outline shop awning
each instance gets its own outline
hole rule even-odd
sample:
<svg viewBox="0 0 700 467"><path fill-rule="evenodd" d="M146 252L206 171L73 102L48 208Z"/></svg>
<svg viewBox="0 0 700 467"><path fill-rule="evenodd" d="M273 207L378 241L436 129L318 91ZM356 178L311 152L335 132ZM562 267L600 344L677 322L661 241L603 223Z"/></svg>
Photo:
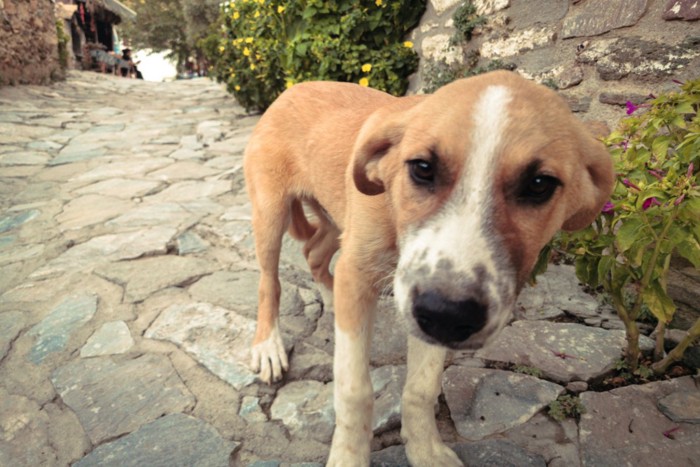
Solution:
<svg viewBox="0 0 700 467"><path fill-rule="evenodd" d="M117 0L102 0L105 8L115 14L119 16L122 20L131 19L135 19L137 15L134 11L123 4Z"/></svg>

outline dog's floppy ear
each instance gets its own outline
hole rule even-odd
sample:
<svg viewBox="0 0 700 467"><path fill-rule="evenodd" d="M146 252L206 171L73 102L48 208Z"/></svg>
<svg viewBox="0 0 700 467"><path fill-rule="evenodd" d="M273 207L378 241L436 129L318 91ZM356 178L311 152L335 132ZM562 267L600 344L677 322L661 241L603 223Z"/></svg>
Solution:
<svg viewBox="0 0 700 467"><path fill-rule="evenodd" d="M383 157L399 144L403 136L405 128L402 112L392 112L385 109L379 109L367 119L360 131L354 147L352 165L353 163L353 178L356 188L365 195L378 195L385 191L385 176L381 162Z"/></svg>
<svg viewBox="0 0 700 467"><path fill-rule="evenodd" d="M576 189L571 193L575 193L575 199L569 200L569 208L570 214L561 229L568 231L572 231L584 228L591 224L598 214L603 206L610 198L614 184L614 173L612 159L604 145L587 132L579 141L580 149L579 158L580 162L579 175Z"/></svg>

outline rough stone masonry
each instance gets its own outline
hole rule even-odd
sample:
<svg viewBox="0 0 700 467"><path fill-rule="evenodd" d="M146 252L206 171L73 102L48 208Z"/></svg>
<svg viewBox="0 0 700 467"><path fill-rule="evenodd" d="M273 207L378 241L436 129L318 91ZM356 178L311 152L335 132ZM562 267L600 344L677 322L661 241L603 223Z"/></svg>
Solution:
<svg viewBox="0 0 700 467"><path fill-rule="evenodd" d="M291 368L283 382L272 386L261 384L247 366L256 310L257 272L251 236L250 211L241 173L242 152L258 116L248 115L217 85L204 79L163 83L152 83L83 72L70 72L67 81L48 87L23 86L0 89L0 466L112 466L320 466L327 455L334 422L332 403L333 312L323 308L297 243L286 240L282 264L283 298L281 323L291 354ZM700 411L696 381L692 376L605 392L588 391L589 385L615 365L625 341L620 322L609 309L581 290L570 267L553 267L536 288L525 290L518 305L522 319L507 328L493 348L453 355L443 381L443 395L436 409L442 435L469 465L599 466L604 465L695 465L700 441ZM388 296L381 303L372 357L372 377L375 394L373 465L407 465L399 437L400 392L405 376L405 338ZM546 414L548 405L564 392L579 393L587 411L579 420L554 421ZM520 373L496 369L500 362L519 365Z"/></svg>

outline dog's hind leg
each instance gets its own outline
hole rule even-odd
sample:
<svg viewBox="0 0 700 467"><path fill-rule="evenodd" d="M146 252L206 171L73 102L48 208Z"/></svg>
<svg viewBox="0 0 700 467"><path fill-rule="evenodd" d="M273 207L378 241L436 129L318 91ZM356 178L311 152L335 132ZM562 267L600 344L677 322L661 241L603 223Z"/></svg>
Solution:
<svg viewBox="0 0 700 467"><path fill-rule="evenodd" d="M333 303L333 277L330 271L330 264L334 255L340 247L340 237L341 233L337 226L331 221L321 207L313 200L307 200L307 204L314 212L316 220L312 226L307 220L299 200L295 200L292 204L292 221L290 232L297 239L306 241L303 251L313 277L320 290L325 308L330 309Z"/></svg>
<svg viewBox="0 0 700 467"><path fill-rule="evenodd" d="M261 271L258 293L258 314L257 325L251 353L251 366L254 371L259 371L261 380L267 383L280 380L283 370L288 370L288 360L279 329L279 311L281 288L279 277L279 263L282 238L289 223L290 215L289 202L278 196L268 196L264 200L258 199L253 202L252 222L257 257Z"/></svg>
<svg viewBox="0 0 700 467"><path fill-rule="evenodd" d="M339 240L340 232L336 226L327 222L320 224L319 228L312 238L308 241L304 247L304 252L313 277L320 290L325 308L330 309L333 304L333 277L330 271L330 264L334 254L339 250Z"/></svg>
<svg viewBox="0 0 700 467"><path fill-rule="evenodd" d="M442 442L435 420L434 408L441 388L441 379L446 352L445 348L428 344L409 334L408 343L407 366L407 378L402 397L402 422L401 435L405 443L407 456L411 465L417 467L429 466L458 467L463 465L455 453Z"/></svg>

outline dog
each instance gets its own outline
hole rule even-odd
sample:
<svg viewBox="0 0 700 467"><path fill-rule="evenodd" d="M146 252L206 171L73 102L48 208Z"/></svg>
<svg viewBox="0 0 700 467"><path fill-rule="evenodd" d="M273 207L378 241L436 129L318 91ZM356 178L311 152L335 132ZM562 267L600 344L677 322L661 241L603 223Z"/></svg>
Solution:
<svg viewBox="0 0 700 467"><path fill-rule="evenodd" d="M252 349L252 367L264 382L278 381L289 366L278 324L280 293L278 270L282 237L286 231L305 243L303 250L327 308L334 300L335 322L334 378L336 423L328 466L369 466L373 396L369 373L369 354L375 306L385 283L392 280L396 305L408 328L407 379L402 398L402 434L409 462L415 466L462 466L458 456L442 442L433 417L447 349L481 348L510 320L517 295L527 279L541 249L559 229L574 230L589 226L611 193L614 177L611 159L604 146L573 116L564 100L553 91L510 72L498 71L452 82L430 95L398 97L350 83L314 82L298 84L281 94L256 124L244 156L244 171L252 208L252 223L260 271L258 321ZM332 256L341 248L332 276L328 269ZM303 206L314 214L308 220Z"/></svg>

